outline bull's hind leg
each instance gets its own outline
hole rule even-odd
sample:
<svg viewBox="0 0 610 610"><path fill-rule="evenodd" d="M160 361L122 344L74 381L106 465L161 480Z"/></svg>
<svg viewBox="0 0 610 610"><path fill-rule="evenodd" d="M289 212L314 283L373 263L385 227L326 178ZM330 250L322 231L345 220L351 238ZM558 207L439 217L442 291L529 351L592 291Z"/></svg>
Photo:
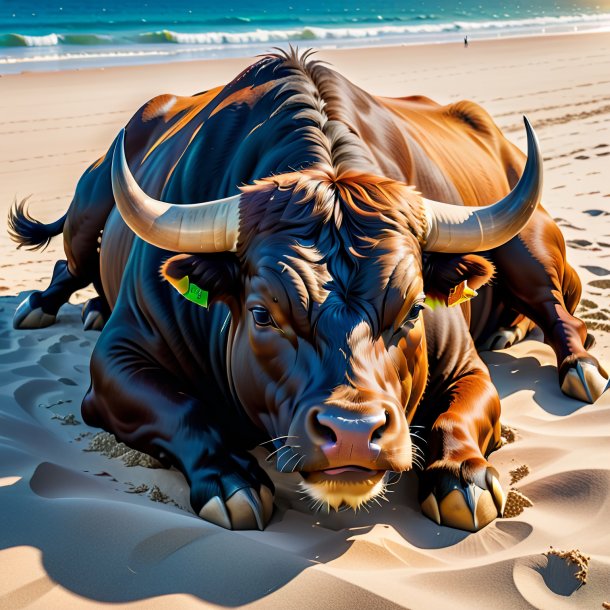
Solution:
<svg viewBox="0 0 610 610"><path fill-rule="evenodd" d="M100 329L109 312L103 293L100 280L100 257L99 250L102 232L107 218L114 205L110 175L111 153L104 159L90 167L80 179L72 202L65 216L53 223L46 225L29 216L24 200L12 209L9 215L9 235L22 247L35 250L45 247L53 237L63 232L66 260L57 261L49 287L45 290L32 293L19 305L13 320L14 327L21 329L41 328L53 324L60 308L74 292L93 283L100 297L85 308L83 319L86 328Z"/></svg>
<svg viewBox="0 0 610 610"><path fill-rule="evenodd" d="M479 350L497 350L506 349L524 339L527 335L535 326L533 322L523 315L517 315L515 321L511 324L501 327L496 331L481 344L477 346Z"/></svg>
<svg viewBox="0 0 610 610"><path fill-rule="evenodd" d="M65 303L74 292L87 286L90 282L73 275L68 268L67 260L60 260L56 262L49 287L42 292L36 291L30 294L18 307L13 318L13 326L17 329L27 329L47 327L55 322L59 308Z"/></svg>
<svg viewBox="0 0 610 610"><path fill-rule="evenodd" d="M532 217L527 227L515 238L495 251L493 256L502 286L509 296L512 307L532 320L542 329L546 341L556 353L560 387L565 394L582 401L593 403L608 387L608 374L595 357L586 350L592 343L584 322L573 315L581 296L581 283L576 273L566 261L565 243L559 229L547 213L540 207Z"/></svg>

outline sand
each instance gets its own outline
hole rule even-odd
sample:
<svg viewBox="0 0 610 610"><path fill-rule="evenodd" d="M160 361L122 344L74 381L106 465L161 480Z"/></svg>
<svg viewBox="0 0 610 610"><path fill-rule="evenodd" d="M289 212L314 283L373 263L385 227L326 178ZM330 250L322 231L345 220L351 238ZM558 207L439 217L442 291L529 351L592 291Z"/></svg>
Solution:
<svg viewBox="0 0 610 610"><path fill-rule="evenodd" d="M80 420L80 401L88 385L88 361L98 333L82 331L78 306L64 306L58 325L38 331L13 332L10 321L21 291L47 286L54 260L62 256L61 238L44 253L16 252L3 229L0 233L0 609L35 608L201 608L205 607L294 608L601 608L610 598L610 393L591 406L564 397L558 389L553 354L535 335L510 349L484 355L502 399L503 419L512 441L491 456L505 490L513 490L514 517L499 519L475 535L438 526L420 515L412 473L392 487L391 501L367 513L311 514L295 492L297 478L274 474L278 487L276 512L266 532L229 532L197 519L188 509L188 487L179 472L142 466L136 456L114 451ZM476 42L467 49L458 44L323 52L322 56L364 89L383 95L423 94L444 103L466 98L482 103L516 144L525 146L521 115L526 113L538 132L545 159L545 204L565 232L569 259L583 279L584 295L579 311L599 340L592 352L608 365L610 354L610 33ZM0 215L4 218L13 199L32 194L32 213L47 221L59 217L67 207L80 173L107 148L117 131L143 102L159 92L190 94L230 80L249 60L217 61L0 77ZM73 299L79 303L90 293L85 289Z"/></svg>

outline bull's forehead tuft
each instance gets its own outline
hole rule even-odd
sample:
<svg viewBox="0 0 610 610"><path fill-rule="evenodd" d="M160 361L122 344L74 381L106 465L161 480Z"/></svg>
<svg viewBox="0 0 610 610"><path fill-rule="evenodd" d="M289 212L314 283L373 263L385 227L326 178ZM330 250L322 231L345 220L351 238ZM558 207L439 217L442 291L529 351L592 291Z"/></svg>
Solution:
<svg viewBox="0 0 610 610"><path fill-rule="evenodd" d="M288 280L293 284L303 306L308 310L311 300L319 304L324 303L329 293L329 285L332 281L332 277L325 262L314 262L298 255L290 255L286 254L279 262L280 267L286 275Z"/></svg>

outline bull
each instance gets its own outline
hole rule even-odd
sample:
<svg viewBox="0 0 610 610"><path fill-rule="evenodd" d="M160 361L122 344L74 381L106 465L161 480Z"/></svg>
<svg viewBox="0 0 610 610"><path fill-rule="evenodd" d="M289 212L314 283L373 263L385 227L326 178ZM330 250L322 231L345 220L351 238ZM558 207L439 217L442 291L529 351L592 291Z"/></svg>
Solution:
<svg viewBox="0 0 610 610"><path fill-rule="evenodd" d="M264 528L273 513L273 483L248 451L260 443L274 452L277 471L300 473L303 489L317 506L357 508L383 495L389 473L418 468L421 510L437 523L476 532L502 513L505 495L487 456L500 445L500 400L475 346L505 348L538 324L557 356L560 389L579 400L593 402L606 387L608 375L588 350L592 345L583 322L573 316L581 291L580 279L566 261L562 234L541 205L542 166L537 141L527 121L528 157L507 141L484 109L469 101L442 106L424 97L389 99L368 94L325 65L295 51L265 55L226 85L190 97L160 96L142 106L104 155L83 174L65 217L47 226L30 217L22 201L11 211L8 228L20 245L38 248L63 231L67 261L57 261L49 288L31 294L15 311L15 328L49 326L70 294L92 282L100 295L83 308L84 328L103 328L91 359L91 385L81 405L85 422L108 430L124 443L182 471L189 483L191 508L203 519L233 529Z"/></svg>

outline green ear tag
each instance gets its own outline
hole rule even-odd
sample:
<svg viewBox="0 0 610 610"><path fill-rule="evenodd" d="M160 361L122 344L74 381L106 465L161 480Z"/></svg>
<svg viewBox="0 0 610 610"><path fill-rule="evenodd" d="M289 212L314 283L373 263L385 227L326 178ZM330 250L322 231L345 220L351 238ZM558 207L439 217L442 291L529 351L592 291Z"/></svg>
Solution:
<svg viewBox="0 0 610 610"><path fill-rule="evenodd" d="M186 299L202 307L207 308L208 304L208 292L204 290L195 284L191 283L188 276L185 276L179 279L170 277L166 277L169 283Z"/></svg>
<svg viewBox="0 0 610 610"><path fill-rule="evenodd" d="M208 304L208 292L204 290L195 284L189 282L189 286L187 291L183 295L186 299L202 307L207 308Z"/></svg>

